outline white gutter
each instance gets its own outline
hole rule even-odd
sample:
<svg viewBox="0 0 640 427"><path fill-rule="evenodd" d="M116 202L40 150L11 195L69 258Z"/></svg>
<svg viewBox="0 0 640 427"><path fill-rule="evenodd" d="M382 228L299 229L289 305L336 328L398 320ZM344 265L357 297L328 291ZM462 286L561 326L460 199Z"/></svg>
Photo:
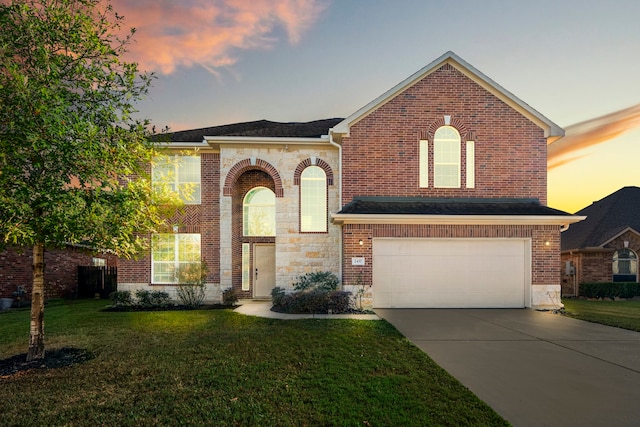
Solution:
<svg viewBox="0 0 640 427"><path fill-rule="evenodd" d="M330 128L328 134L328 139L330 144L338 149L338 174L337 179L339 199L339 209L343 208L342 207L342 146L334 141L333 136L333 128ZM339 239L339 255L340 275L340 279L342 282L343 264L343 236L341 235ZM333 217L335 214L331 214L333 219ZM341 224L335 223L339 226Z"/></svg>

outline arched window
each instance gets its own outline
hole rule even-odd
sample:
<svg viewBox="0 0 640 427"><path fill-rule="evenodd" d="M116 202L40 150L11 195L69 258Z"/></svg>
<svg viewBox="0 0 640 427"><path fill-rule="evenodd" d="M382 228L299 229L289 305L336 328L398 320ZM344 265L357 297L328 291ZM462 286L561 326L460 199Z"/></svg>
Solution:
<svg viewBox="0 0 640 427"><path fill-rule="evenodd" d="M276 225L275 216L275 193L270 189L263 187L256 187L249 191L246 195L243 202L243 236L275 236Z"/></svg>
<svg viewBox="0 0 640 427"><path fill-rule="evenodd" d="M624 248L626 249L619 249L614 253L612 266L613 274L613 282L637 282L637 255L632 250Z"/></svg>
<svg viewBox="0 0 640 427"><path fill-rule="evenodd" d="M442 126L435 131L434 138L434 187L451 188L460 188L461 140L460 135L456 129L450 126Z"/></svg>
<svg viewBox="0 0 640 427"><path fill-rule="evenodd" d="M304 169L300 177L300 232L327 232L327 180L325 171L321 168L317 166L310 166Z"/></svg>

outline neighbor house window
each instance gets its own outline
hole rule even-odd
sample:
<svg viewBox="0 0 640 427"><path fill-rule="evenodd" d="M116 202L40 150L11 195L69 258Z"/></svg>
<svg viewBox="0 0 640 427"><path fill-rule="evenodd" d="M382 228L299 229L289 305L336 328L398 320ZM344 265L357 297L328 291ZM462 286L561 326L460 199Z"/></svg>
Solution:
<svg viewBox="0 0 640 427"><path fill-rule="evenodd" d="M615 252L613 258L613 282L637 282L637 255L632 250L624 248L626 249L620 249Z"/></svg>
<svg viewBox="0 0 640 427"><path fill-rule="evenodd" d="M276 223L275 218L275 193L270 189L263 187L256 187L248 192L245 197L243 203L243 236L275 236Z"/></svg>
<svg viewBox="0 0 640 427"><path fill-rule="evenodd" d="M459 188L460 186L461 140L460 136L457 130L450 126L442 126L435 131L434 138L434 187L451 188Z"/></svg>
<svg viewBox="0 0 640 427"><path fill-rule="evenodd" d="M327 180L325 171L321 168L317 166L310 166L305 168L300 177L300 232L327 232Z"/></svg>
<svg viewBox="0 0 640 427"><path fill-rule="evenodd" d="M190 156L176 155L167 156L157 157L154 161L152 172L152 181L156 189L166 189L177 194L185 204L201 204L201 158L197 155Z"/></svg>
<svg viewBox="0 0 640 427"><path fill-rule="evenodd" d="M152 236L152 282L155 284L172 284L179 283L181 275L184 276L187 272L192 273L200 268L201 255L200 246L200 234L156 234Z"/></svg>

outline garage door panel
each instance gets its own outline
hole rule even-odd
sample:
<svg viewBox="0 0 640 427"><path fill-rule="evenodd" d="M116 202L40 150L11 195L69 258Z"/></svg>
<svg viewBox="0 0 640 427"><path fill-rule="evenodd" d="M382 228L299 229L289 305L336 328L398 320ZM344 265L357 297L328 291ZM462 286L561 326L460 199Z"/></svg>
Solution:
<svg viewBox="0 0 640 427"><path fill-rule="evenodd" d="M373 258L374 307L467 307L471 308L490 307L524 307L529 265L527 258L528 241L519 239L374 239Z"/></svg>

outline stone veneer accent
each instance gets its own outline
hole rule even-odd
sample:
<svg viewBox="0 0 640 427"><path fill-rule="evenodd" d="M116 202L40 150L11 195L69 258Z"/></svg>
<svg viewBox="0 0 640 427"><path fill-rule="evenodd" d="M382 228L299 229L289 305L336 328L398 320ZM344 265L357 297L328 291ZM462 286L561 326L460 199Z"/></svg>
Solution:
<svg viewBox="0 0 640 427"><path fill-rule="evenodd" d="M281 179L282 189L282 196L276 198L276 285L289 290L299 275L314 271L330 271L340 276L340 227L329 223L327 233L299 233L299 186L294 184L294 178L298 165L312 156L324 162L334 171L338 171L338 150L332 146L319 144L311 146L294 144L265 146L258 144L249 144L238 147L230 144L221 146L220 153L221 176L225 186L220 191L220 263L221 279L220 284L222 289L239 286L241 278L240 264L233 261L238 255L233 243L251 242L254 240L243 238L233 227L233 215L235 198L224 194L234 194L234 184L240 185L243 173L250 173L254 170L260 170L272 176L274 169ZM334 184L328 186L328 209L330 213L339 211L339 188ZM246 166L246 159L256 158L254 169ZM249 188L245 188L238 197L243 198ZM241 174L237 174L239 164L243 165ZM232 183L228 177L230 173L236 178Z"/></svg>

